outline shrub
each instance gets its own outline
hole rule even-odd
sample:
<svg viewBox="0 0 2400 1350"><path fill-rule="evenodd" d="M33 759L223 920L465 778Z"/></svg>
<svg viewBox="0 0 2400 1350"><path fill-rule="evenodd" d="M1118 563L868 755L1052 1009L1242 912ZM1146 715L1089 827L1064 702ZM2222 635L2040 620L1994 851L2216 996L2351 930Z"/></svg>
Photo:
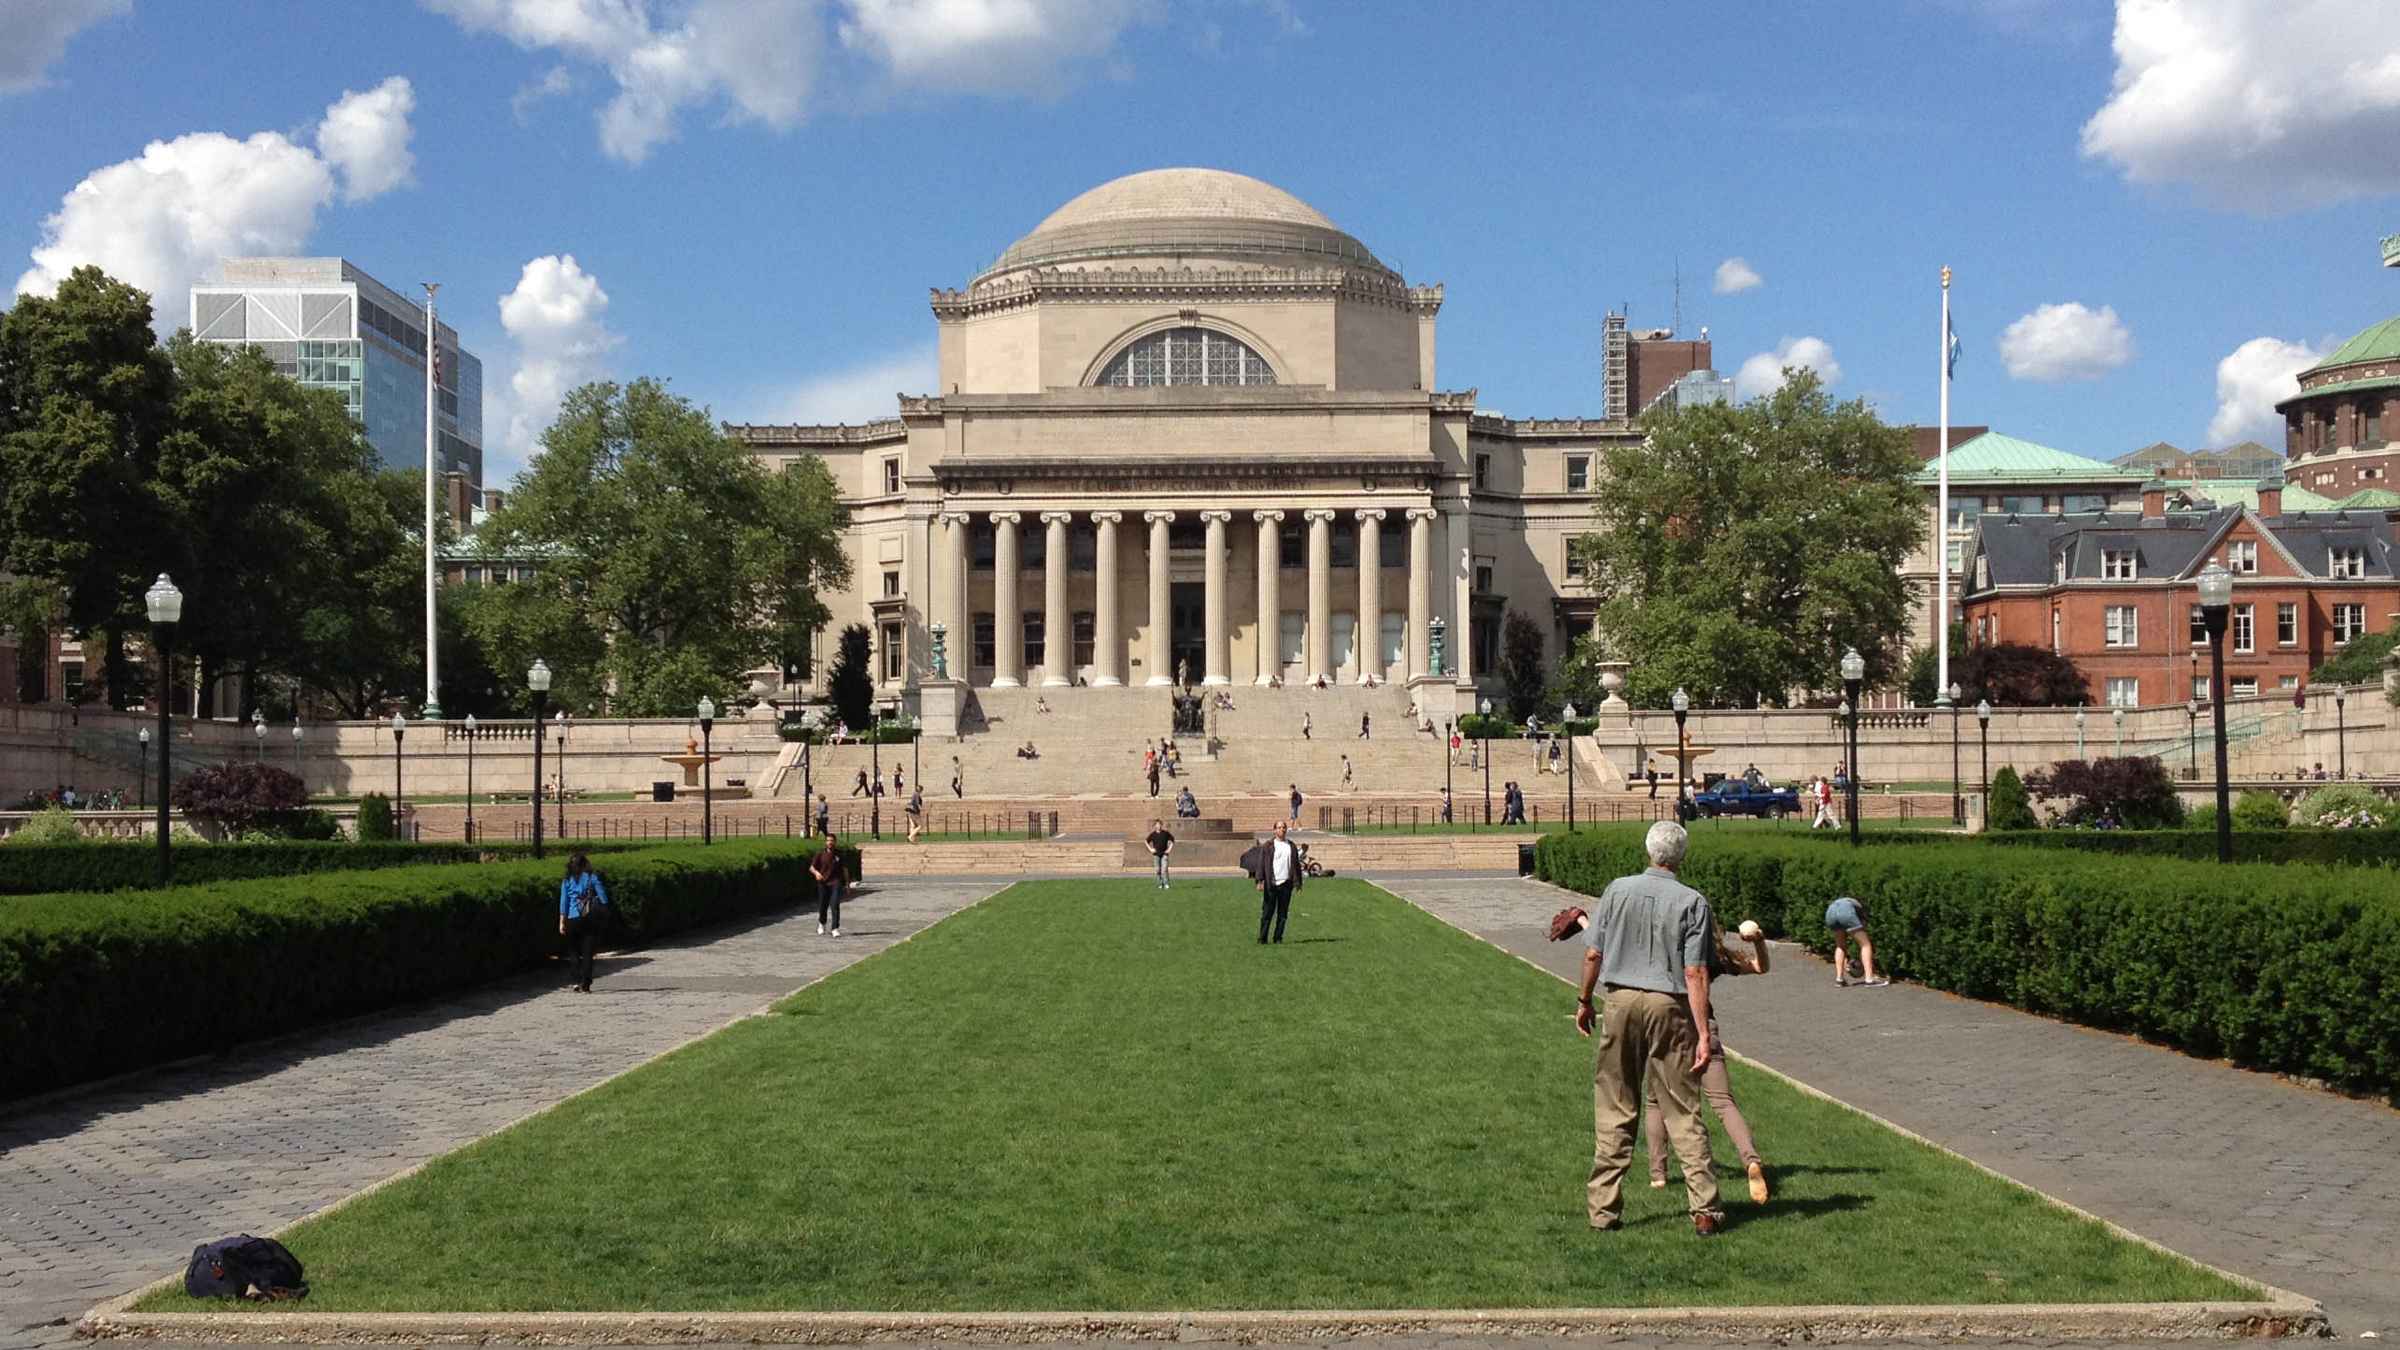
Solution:
<svg viewBox="0 0 2400 1350"><path fill-rule="evenodd" d="M273 822L272 831L278 838L300 841L332 841L342 839L342 833L338 821L330 812L320 809L308 809L287 814Z"/></svg>
<svg viewBox="0 0 2400 1350"><path fill-rule="evenodd" d="M2233 845L2238 862L2296 862L2335 866L2400 868L2400 831L2300 829L2237 831ZM2067 851L2202 860L2216 858L2212 806L2194 811L2195 818L2206 812L2209 827L2158 831L2035 831L1985 837L1990 843Z"/></svg>
<svg viewBox="0 0 2400 1350"><path fill-rule="evenodd" d="M1882 967L1951 992L2152 1038L2194 1054L2318 1078L2400 1102L2400 1004L2382 994L2400 979L2400 875L2376 869L2186 862L2158 856L2110 857L2071 848L2028 847L2038 835L1998 836L2004 844L1958 840L1911 846L1830 847L1773 835L1716 836L1696 842L1682 875L1709 897L1722 923L1749 917L1824 952L1823 906L1845 893L1867 900ZM1562 885L1590 893L1639 865L1639 832L1605 829L1541 840L1536 870ZM2148 838L2214 848L2209 839L2180 830L2145 836L2115 831L2065 838Z"/></svg>
<svg viewBox="0 0 2400 1350"><path fill-rule="evenodd" d="M2025 787L2037 800L2067 799L2070 803L2060 822L2065 825L2125 828L2158 828L2180 825L2184 811L2171 778L2157 757L2124 757L2060 761L2026 779Z"/></svg>
<svg viewBox="0 0 2400 1350"><path fill-rule="evenodd" d="M73 812L63 807L51 806L39 810L4 841L10 844L33 845L54 845L78 843L84 838Z"/></svg>
<svg viewBox="0 0 2400 1350"><path fill-rule="evenodd" d="M2278 795L2268 791L2253 789L2243 791L2234 803L2232 813L2233 828L2237 831L2282 830L2290 825L2290 817L2286 805Z"/></svg>
<svg viewBox="0 0 2400 1350"><path fill-rule="evenodd" d="M176 885L216 884L279 877L445 863L473 863L489 859L514 860L530 856L529 844L365 843L277 840L234 847L188 847L201 841L185 837L180 826L175 836L174 868ZM151 840L86 840L36 849L0 850L0 896L152 889L156 886L157 852ZM613 841L578 843L577 848L595 855L629 851L642 845Z"/></svg>
<svg viewBox="0 0 2400 1350"><path fill-rule="evenodd" d="M2394 803L2365 787L2354 784L2335 784L2313 790L2301 799L2292 813L2292 821L2300 826L2340 829L2382 826L2391 823L2400 812Z"/></svg>
<svg viewBox="0 0 2400 1350"><path fill-rule="evenodd" d="M1497 740L1520 739L1524 736L1522 721L1513 721L1501 716L1487 716L1477 713L1469 713L1457 719L1457 732L1467 740Z"/></svg>
<svg viewBox="0 0 2400 1350"><path fill-rule="evenodd" d="M2004 766L1993 777L1988 797L1986 829L1993 831L2016 831L2038 829L2040 824L2032 809L2023 783L2012 766Z"/></svg>
<svg viewBox="0 0 2400 1350"><path fill-rule="evenodd" d="M296 813L306 805L306 792L301 780L287 770L253 761L201 766L186 775L174 784L171 803L190 819L209 824L235 835L279 817Z"/></svg>
<svg viewBox="0 0 2400 1350"><path fill-rule="evenodd" d="M555 918L560 859L461 866L413 867L189 886L98 900L82 895L26 896L0 905L0 1100L194 1053L221 1052L243 1041L477 983L540 963L557 950ZM628 850L610 855L602 867L627 938L640 942L704 922L771 910L806 892L806 847L778 840ZM168 1007L205 1011L205 1016L159 1016Z"/></svg>
<svg viewBox="0 0 2400 1350"><path fill-rule="evenodd" d="M391 804L389 798L379 793L369 793L361 799L357 821L357 837L362 842L375 842L390 841L396 838L397 829Z"/></svg>

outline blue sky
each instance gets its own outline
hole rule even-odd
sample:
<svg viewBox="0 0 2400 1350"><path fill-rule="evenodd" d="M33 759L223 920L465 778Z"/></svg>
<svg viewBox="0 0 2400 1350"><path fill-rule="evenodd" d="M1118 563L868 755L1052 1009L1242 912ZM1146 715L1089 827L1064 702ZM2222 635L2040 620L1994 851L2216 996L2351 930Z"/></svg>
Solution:
<svg viewBox="0 0 2400 1350"><path fill-rule="evenodd" d="M1192 163L1251 173L1306 199L1418 282L1445 282L1439 378L1514 416L1596 413L1601 314L1628 305L1636 327L1670 323L1679 268L1684 328L1710 327L1721 368L1760 388L1781 355L1839 371L1833 386L1904 422L1934 418L1939 267L1950 264L1964 353L1952 416L2100 457L2162 439L2193 446L2271 430L2262 413L2292 371L2333 342L2400 310L2400 274L2377 266L2376 240L2400 229L2400 6L2374 0L2056 0L1921 0L1799 5L1167 3L1160 0L384 0L371 4L16 0L0 6L0 251L22 290L89 260L162 290L165 315L185 314L184 286L218 249L343 254L397 287L439 278L446 315L487 362L489 458L505 477L565 385L595 375L659 374L727 420L864 419L933 384L928 286L957 286L1058 204L1099 181L1145 168ZM1757 284L1720 294L1726 260L1741 259Z"/></svg>

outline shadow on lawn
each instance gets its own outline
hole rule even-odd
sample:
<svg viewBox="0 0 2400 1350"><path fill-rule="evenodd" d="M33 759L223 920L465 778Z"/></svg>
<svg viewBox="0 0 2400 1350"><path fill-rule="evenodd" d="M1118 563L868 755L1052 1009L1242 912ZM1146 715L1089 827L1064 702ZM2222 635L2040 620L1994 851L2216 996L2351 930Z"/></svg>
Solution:
<svg viewBox="0 0 2400 1350"><path fill-rule="evenodd" d="M1754 1224L1768 1224L1787 1219L1805 1219L1860 1210L1874 1203L1873 1197L1861 1194L1839 1193L1818 1197L1772 1200L1764 1208L1738 1205L1727 1209L1722 1231L1730 1231Z"/></svg>

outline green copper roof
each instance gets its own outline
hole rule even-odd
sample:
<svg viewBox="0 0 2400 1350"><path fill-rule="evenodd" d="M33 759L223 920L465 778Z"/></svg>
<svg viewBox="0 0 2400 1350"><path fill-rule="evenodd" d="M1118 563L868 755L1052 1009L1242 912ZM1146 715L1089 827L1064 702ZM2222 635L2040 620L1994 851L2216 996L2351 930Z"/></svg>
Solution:
<svg viewBox="0 0 2400 1350"><path fill-rule="evenodd" d="M2205 499L2219 506L2236 505L2255 511L2258 506L2259 483L2252 481L2222 479L2173 479L2164 481L2169 491L2180 491L2192 497ZM2340 510L2334 501L2302 487L2286 486L2282 493L2282 509L2287 512Z"/></svg>
<svg viewBox="0 0 2400 1350"><path fill-rule="evenodd" d="M2302 378L2317 371L2364 361L2400 358L2400 317L2394 317L2363 330L2307 371L2302 372Z"/></svg>
<svg viewBox="0 0 2400 1350"><path fill-rule="evenodd" d="M2400 493L2389 489L2372 488L2359 490L2335 504L2335 509L2356 509L2383 510L2400 509Z"/></svg>
<svg viewBox="0 0 2400 1350"><path fill-rule="evenodd" d="M2051 481L2134 483L2146 481L2146 474L1999 433L1987 432L1951 448L1949 471L1952 484ZM1929 461L1914 480L1923 486L1938 482L1938 464Z"/></svg>

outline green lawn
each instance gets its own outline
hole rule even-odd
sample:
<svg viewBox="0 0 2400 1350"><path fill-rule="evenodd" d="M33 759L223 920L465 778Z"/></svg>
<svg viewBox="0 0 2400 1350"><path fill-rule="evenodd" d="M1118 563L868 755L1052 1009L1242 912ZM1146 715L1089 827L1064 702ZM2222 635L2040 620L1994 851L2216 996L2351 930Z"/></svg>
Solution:
<svg viewBox="0 0 2400 1350"><path fill-rule="evenodd" d="M1588 1232L1581 1200L1590 1147L1590 1044L1571 1034L1568 992L1555 980L1357 881L1320 881L1302 891L1286 946L1256 946L1254 894L1239 881L1186 882L1164 897L1143 880L1025 883L716 1036L472 1147L286 1236L312 1277L307 1310L841 1309L862 1310L1388 1308L1505 1306L2175 1300L2238 1296L2232 1284L2070 1217L2020 1190L1737 1065L1736 1087L1773 1164L1780 1193L1763 1211L1728 1186L1733 1224L1711 1243L1692 1236L1677 1190L1650 1191L1636 1160L1623 1231ZM578 1008L559 1034L606 1036L611 1019L642 1015L631 997ZM153 1310L191 1306L179 1293L150 1299ZM871 894L851 922L874 924Z"/></svg>

